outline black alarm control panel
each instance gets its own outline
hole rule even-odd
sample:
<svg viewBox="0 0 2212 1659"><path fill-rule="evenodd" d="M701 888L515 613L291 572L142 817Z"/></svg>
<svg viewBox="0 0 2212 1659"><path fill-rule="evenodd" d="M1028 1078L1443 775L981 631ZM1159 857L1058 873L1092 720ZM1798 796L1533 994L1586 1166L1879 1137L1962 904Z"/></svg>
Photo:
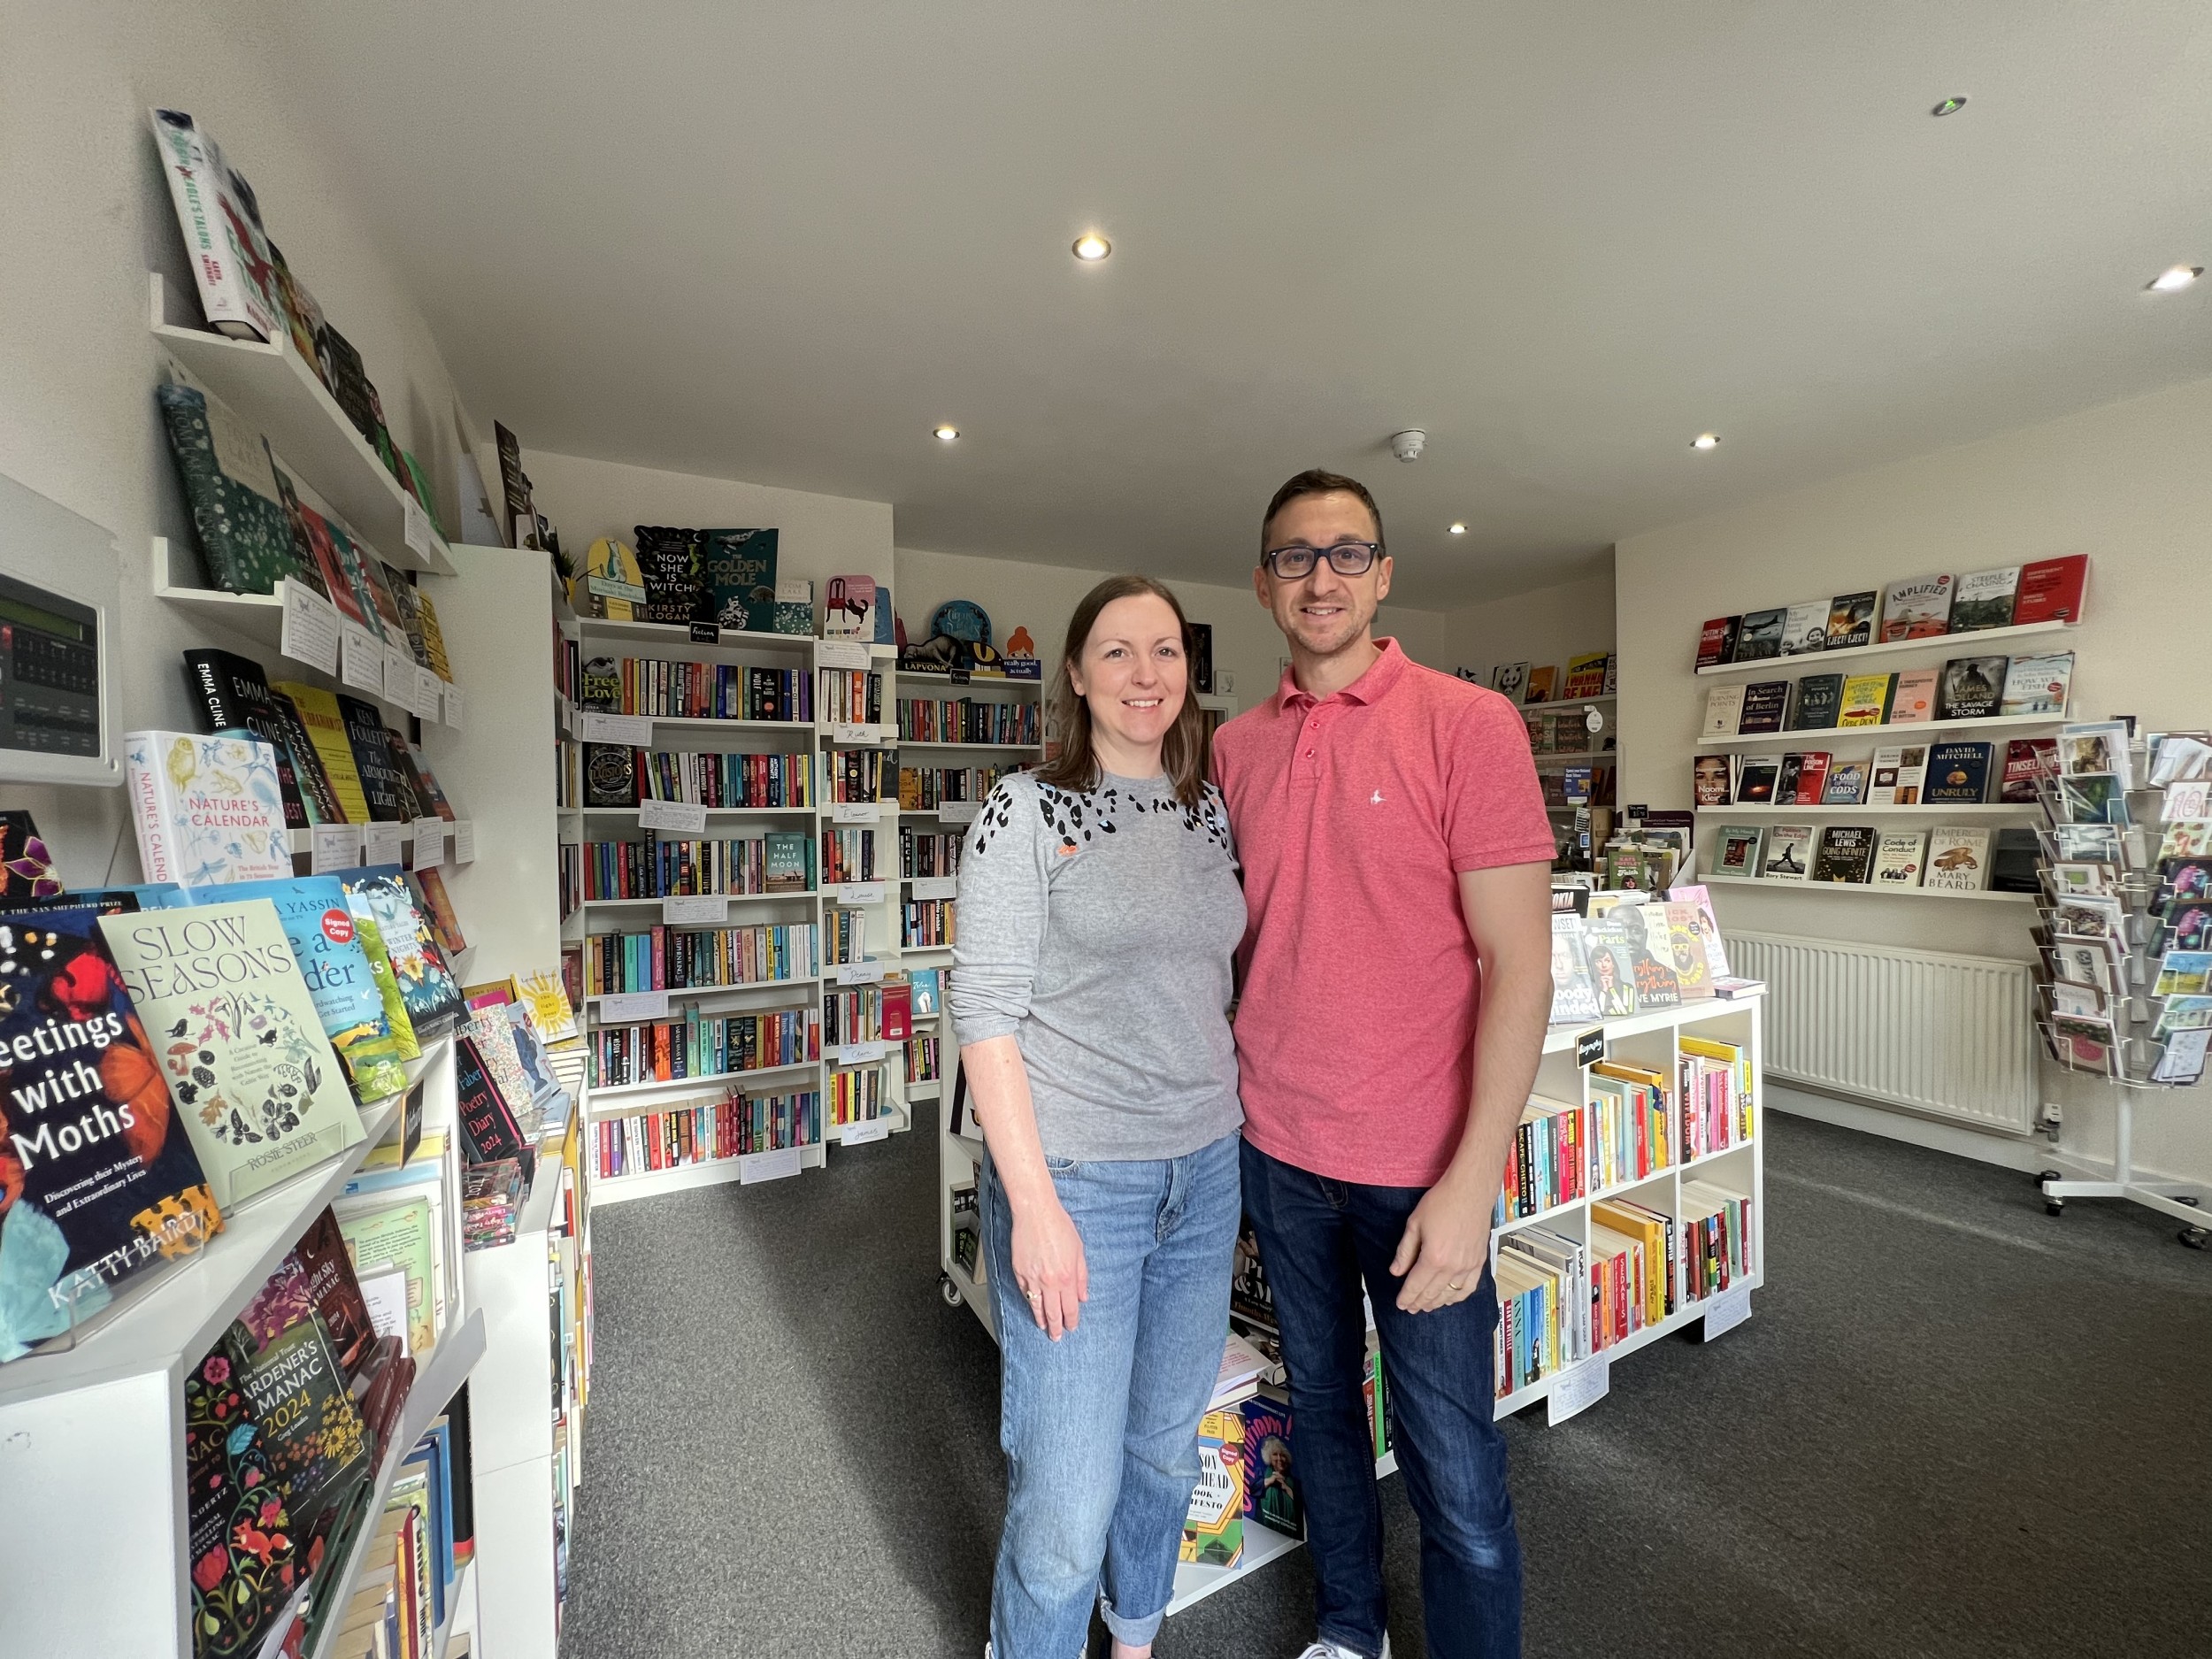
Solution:
<svg viewBox="0 0 2212 1659"><path fill-rule="evenodd" d="M98 618L92 608L0 573L0 747L58 756L97 757L102 752Z"/></svg>

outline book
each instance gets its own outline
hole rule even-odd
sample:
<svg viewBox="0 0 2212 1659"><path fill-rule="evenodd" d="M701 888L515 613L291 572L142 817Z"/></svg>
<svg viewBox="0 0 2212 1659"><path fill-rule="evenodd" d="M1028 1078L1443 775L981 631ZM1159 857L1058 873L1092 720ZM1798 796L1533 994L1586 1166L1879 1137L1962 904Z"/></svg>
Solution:
<svg viewBox="0 0 2212 1659"><path fill-rule="evenodd" d="M1957 578L1949 574L1936 574L1890 583L1884 591L1881 611L1880 639L1885 642L1942 635L1949 631Z"/></svg>
<svg viewBox="0 0 2212 1659"><path fill-rule="evenodd" d="M1808 751L1800 756L1800 764L1793 798L1795 804L1810 805L1821 803L1832 756L1827 751ZM1778 798L1780 792L1778 785Z"/></svg>
<svg viewBox="0 0 2212 1659"><path fill-rule="evenodd" d="M1903 746L1877 750L1870 780L1868 803L1872 805L1900 806L1920 804L1924 785L1927 749L1920 746Z"/></svg>
<svg viewBox="0 0 2212 1659"><path fill-rule="evenodd" d="M470 948L460 926L457 914L438 869L431 866L409 872L409 879L419 902L419 909L428 916L435 941L449 958Z"/></svg>
<svg viewBox="0 0 2212 1659"><path fill-rule="evenodd" d="M306 827L311 819L303 799L285 724L277 716L272 694L257 665L232 653L201 647L183 652L188 685L194 695L203 730L209 734L250 735L267 744L272 749L287 828Z"/></svg>
<svg viewBox="0 0 2212 1659"><path fill-rule="evenodd" d="M437 678L449 684L453 682L453 676L434 600L428 592L417 586L415 601L421 625L423 647L427 660L426 664Z"/></svg>
<svg viewBox="0 0 2212 1659"><path fill-rule="evenodd" d="M359 926L365 917L374 924L417 1041L426 1032L434 1033L458 1017L464 1005L460 989L438 951L429 926L418 911L397 866L383 866L348 872L341 878L349 911Z"/></svg>
<svg viewBox="0 0 2212 1659"><path fill-rule="evenodd" d="M872 577L863 573L829 577L826 587L822 637L872 641L876 632L877 586Z"/></svg>
<svg viewBox="0 0 2212 1659"><path fill-rule="evenodd" d="M1789 752L1781 756L1771 796L1773 804L1794 804L1798 798L1798 788L1805 758L1801 752Z"/></svg>
<svg viewBox="0 0 2212 1659"><path fill-rule="evenodd" d="M620 808L638 805L636 751L626 745L582 744L581 771L586 806L596 808Z"/></svg>
<svg viewBox="0 0 2212 1659"><path fill-rule="evenodd" d="M342 1200L333 1206L358 1280L373 1311L386 1304L370 1290L373 1280L396 1272L404 1275L404 1339L408 1353L420 1364L434 1348L440 1334L436 1325L434 1228L430 1201L425 1196L377 1194Z"/></svg>
<svg viewBox="0 0 2212 1659"><path fill-rule="evenodd" d="M30 811L20 809L0 810L0 904L11 907L27 900L54 901L64 899L64 883Z"/></svg>
<svg viewBox="0 0 2212 1659"><path fill-rule="evenodd" d="M1824 600L1796 603L1786 609L1778 653L1784 656L1817 652L1824 649L1830 603Z"/></svg>
<svg viewBox="0 0 2212 1659"><path fill-rule="evenodd" d="M305 1570L305 1555L283 1504L282 1487L263 1440L263 1432L226 1345L219 1341L183 1378L188 1543L194 1655L201 1656L257 1655Z"/></svg>
<svg viewBox="0 0 2212 1659"><path fill-rule="evenodd" d="M1741 663L1769 659L1781 654L1785 626L1790 615L1786 607L1747 613L1742 616L1732 662Z"/></svg>
<svg viewBox="0 0 2212 1659"><path fill-rule="evenodd" d="M587 550L579 612L611 620L671 619L679 618L648 618L640 615L649 602L649 591L642 579L638 555L626 544L611 536L595 540ZM672 535L690 533L669 532Z"/></svg>
<svg viewBox="0 0 2212 1659"><path fill-rule="evenodd" d="M1493 687L1509 701L1517 704L1523 703L1532 664L1528 661L1498 664L1494 671Z"/></svg>
<svg viewBox="0 0 2212 1659"><path fill-rule="evenodd" d="M766 875L765 891L772 893L802 893L812 887L811 839L803 832L770 832L765 835L764 850Z"/></svg>
<svg viewBox="0 0 2212 1659"><path fill-rule="evenodd" d="M158 1052L160 1068L216 1202L227 1209L360 1141L365 1133L353 1098L273 902L257 896L104 918L100 925L120 979Z"/></svg>
<svg viewBox="0 0 2212 1659"><path fill-rule="evenodd" d="M705 617L724 628L772 633L776 596L779 532L773 528L748 529L710 529L699 532L701 580Z"/></svg>
<svg viewBox="0 0 2212 1659"><path fill-rule="evenodd" d="M1867 882L1875 847L1876 833L1870 826L1831 825L1823 833L1809 879L1816 881L1863 885Z"/></svg>
<svg viewBox="0 0 2212 1659"><path fill-rule="evenodd" d="M1242 1403L1245 1516L1274 1531L1298 1540L1304 1536L1304 1515L1298 1490L1294 1479L1288 1401L1263 1388L1260 1394Z"/></svg>
<svg viewBox="0 0 2212 1659"><path fill-rule="evenodd" d="M1825 630L1825 648L1832 650L1867 646L1873 641L1874 620L1879 595L1874 590L1838 595L1831 599Z"/></svg>
<svg viewBox="0 0 2212 1659"><path fill-rule="evenodd" d="M2012 616L2014 626L2051 621L2078 622L2083 618L2088 555L2076 554L2029 563L2021 567Z"/></svg>
<svg viewBox="0 0 2212 1659"><path fill-rule="evenodd" d="M1722 826L1714 849L1711 872L1716 875L1755 879L1761 875L1764 831L1760 826Z"/></svg>
<svg viewBox="0 0 2212 1659"><path fill-rule="evenodd" d="M274 682L272 688L289 700L305 729L311 744L329 784L342 817L334 821L353 824L370 822L369 808L349 738L345 720L336 696L322 688L296 682Z"/></svg>
<svg viewBox="0 0 2212 1659"><path fill-rule="evenodd" d="M2049 738L2014 739L2008 741L1998 799L2003 803L2033 804L2041 798L2039 785L2042 780L2057 778L2057 740Z"/></svg>
<svg viewBox="0 0 2212 1659"><path fill-rule="evenodd" d="M1767 830L1763 864L1760 872L1762 879L1806 880L1811 867L1815 827L1807 824L1777 824Z"/></svg>
<svg viewBox="0 0 2212 1659"><path fill-rule="evenodd" d="M1714 972L1709 956L1702 915L1699 903L1671 899L1667 902L1646 907L1664 913L1679 997L1685 1002L1711 998Z"/></svg>
<svg viewBox="0 0 2212 1659"><path fill-rule="evenodd" d="M1934 669L1905 670L1897 674L1891 695L1887 723L1893 725L1915 724L1932 721L1935 717L1940 671Z"/></svg>
<svg viewBox="0 0 2212 1659"><path fill-rule="evenodd" d="M125 778L145 880L202 886L290 875L292 867L273 749L254 738L143 730L124 734Z"/></svg>
<svg viewBox="0 0 2212 1659"><path fill-rule="evenodd" d="M1549 1024L1591 1020L1600 1018L1601 1010L1585 943L1583 918L1570 912L1552 916L1552 964L1553 993Z"/></svg>
<svg viewBox="0 0 2212 1659"><path fill-rule="evenodd" d="M377 1339L334 1213L326 1206L308 1227L237 1319L261 1346L272 1341L311 1310L322 1319L341 1369L350 1377L362 1365Z"/></svg>
<svg viewBox="0 0 2212 1659"><path fill-rule="evenodd" d="M276 269L255 196L242 177L229 166L215 140L187 112L156 107L150 109L151 125L174 210L192 267L203 313L211 328L233 338L266 342L277 341L286 329L282 298L277 288Z"/></svg>
<svg viewBox="0 0 2212 1659"><path fill-rule="evenodd" d="M1835 764L1830 770L1822 794L1820 804L1861 804L1866 801L1871 767L1870 761L1858 760Z"/></svg>
<svg viewBox="0 0 2212 1659"><path fill-rule="evenodd" d="M2004 716L2065 715L2076 654L2068 651L2044 655L2011 657L2003 682L2000 711Z"/></svg>
<svg viewBox="0 0 2212 1659"><path fill-rule="evenodd" d="M472 1037L465 1033L457 1038L455 1046L457 1119L471 1166L511 1159L523 1164L526 1181L531 1177L535 1154L513 1104L501 1094Z"/></svg>
<svg viewBox="0 0 2212 1659"><path fill-rule="evenodd" d="M700 548L696 531L688 528L641 525L634 526L635 570L643 588L643 601L637 611L637 620L676 624L689 622L698 611L702 598Z"/></svg>
<svg viewBox="0 0 2212 1659"><path fill-rule="evenodd" d="M1732 661L1742 617L1739 615L1708 619L1701 626L1694 666L1698 668L1724 664ZM1585 658L1577 658L1570 664L1571 680L1575 664L1584 662ZM1582 691L1570 695L1593 695Z"/></svg>
<svg viewBox="0 0 2212 1659"><path fill-rule="evenodd" d="M373 703L341 692L335 700L371 820L380 822L409 822L418 815L407 809L412 795L411 786L403 783L380 712Z"/></svg>
<svg viewBox="0 0 2212 1659"><path fill-rule="evenodd" d="M2010 626L2013 623L2014 603L2021 572L2020 566L2008 566L1960 575L1951 609L1949 631L1953 634Z"/></svg>
<svg viewBox="0 0 2212 1659"><path fill-rule="evenodd" d="M1680 902L1691 904L1695 911L1708 964L1716 981L1730 975L1731 968L1724 939L1721 932L1709 892L1703 884L1690 884L1669 888L1666 896L1670 903Z"/></svg>
<svg viewBox="0 0 2212 1659"><path fill-rule="evenodd" d="M358 349L327 319L318 333L317 346L322 376L333 397L355 428L372 447L375 447L381 423L379 416L380 403Z"/></svg>
<svg viewBox="0 0 2212 1659"><path fill-rule="evenodd" d="M1720 806L1731 803L1732 764L1730 756L1723 755L1697 756L1694 760L1694 804L1699 807Z"/></svg>
<svg viewBox="0 0 2212 1659"><path fill-rule="evenodd" d="M1746 687L1740 685L1715 686L1708 690L1702 737L1709 740L1737 736L1746 698Z"/></svg>
<svg viewBox="0 0 2212 1659"><path fill-rule="evenodd" d="M1987 829L1938 826L1930 832L1923 887L1947 891L1981 891L1987 886L1992 836Z"/></svg>
<svg viewBox="0 0 2212 1659"><path fill-rule="evenodd" d="M312 1306L299 1310L299 1317L265 1340L242 1320L234 1323L221 1340L248 1398L296 1536L311 1537L324 1531L334 1510L370 1473L371 1453L333 1337Z"/></svg>
<svg viewBox="0 0 2212 1659"><path fill-rule="evenodd" d="M1983 803L1987 799L1994 746L1989 741L1958 741L1932 745L1928 755L1926 780L1921 795L1926 804L1957 804Z"/></svg>
<svg viewBox="0 0 2212 1659"><path fill-rule="evenodd" d="M1795 706L1792 711L1788 730L1822 730L1836 727L1841 708L1846 677L1839 673L1824 673L1802 676L1796 683Z"/></svg>
<svg viewBox="0 0 2212 1659"><path fill-rule="evenodd" d="M1772 804L1777 801L1781 762L1776 758L1746 756L1738 766L1734 792L1734 803L1751 805Z"/></svg>
<svg viewBox="0 0 2212 1659"><path fill-rule="evenodd" d="M807 638L815 633L812 581L785 577L777 580L772 611L772 632ZM874 643L896 644L897 624L887 587L879 582ZM1031 657L1033 672L1020 676L1014 672L1021 659L1010 654L1004 658L1010 677L1038 678L1041 671Z"/></svg>
<svg viewBox="0 0 2212 1659"><path fill-rule="evenodd" d="M1837 725L1844 728L1879 725L1886 721L1895 676L1888 673L1852 675L1844 681Z"/></svg>
<svg viewBox="0 0 2212 1659"><path fill-rule="evenodd" d="M265 442L217 400L194 387L165 382L155 391L170 449L190 511L204 572L211 587L229 593L270 595L282 578L305 580L278 488L275 469Z"/></svg>
<svg viewBox="0 0 2212 1659"><path fill-rule="evenodd" d="M516 995L542 1041L549 1044L564 1042L579 1035L575 1013L557 969L542 969L530 974L515 976L512 981Z"/></svg>
<svg viewBox="0 0 2212 1659"><path fill-rule="evenodd" d="M1628 966L1632 976L1638 1012L1679 1005L1682 996L1666 906L1663 902L1621 905L1609 914L1609 918L1617 922L1629 946Z"/></svg>
<svg viewBox="0 0 2212 1659"><path fill-rule="evenodd" d="M1925 866L1928 835L1926 831L1893 831L1881 833L1876 844L1870 875L1871 885L1890 887L1919 887Z"/></svg>
<svg viewBox="0 0 2212 1659"><path fill-rule="evenodd" d="M1179 1553L1179 1561L1221 1568L1234 1567L1242 1558L1244 1498L1244 1419L1239 1408L1210 1409L1202 1417L1198 1434L1199 1478L1184 1522Z"/></svg>
<svg viewBox="0 0 2212 1659"><path fill-rule="evenodd" d="M1571 656L1567 663L1562 698L1567 701L1601 697L1606 695L1606 667L1610 653L1600 651ZM1724 657L1716 660L1724 661Z"/></svg>
<svg viewBox="0 0 2212 1659"><path fill-rule="evenodd" d="M427 810L424 816L434 815L447 821L456 821L457 814L440 785L426 755L419 746L395 734L400 755L407 772L415 784L418 795Z"/></svg>
<svg viewBox="0 0 2212 1659"><path fill-rule="evenodd" d="M1745 735L1774 733L1781 731L1789 697L1790 681L1775 680L1753 683L1744 687L1744 699L1738 733Z"/></svg>
<svg viewBox="0 0 2212 1659"><path fill-rule="evenodd" d="M1987 718L1998 712L2006 680L2008 658L1995 656L1955 658L1946 662L1942 669L1938 698L1937 719L1944 720Z"/></svg>

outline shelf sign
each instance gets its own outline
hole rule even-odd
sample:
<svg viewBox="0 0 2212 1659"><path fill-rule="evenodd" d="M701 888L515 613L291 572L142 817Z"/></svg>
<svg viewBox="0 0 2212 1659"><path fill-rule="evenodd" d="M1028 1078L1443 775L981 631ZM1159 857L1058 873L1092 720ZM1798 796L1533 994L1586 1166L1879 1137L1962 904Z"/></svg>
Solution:
<svg viewBox="0 0 2212 1659"><path fill-rule="evenodd" d="M360 826L349 825L314 826L311 831L311 867L312 873L321 874L357 868L361 861L362 833Z"/></svg>
<svg viewBox="0 0 2212 1659"><path fill-rule="evenodd" d="M1548 1422L1554 1425L1573 1417L1604 1397L1609 1390L1609 1355L1601 1351L1580 1362L1561 1374L1548 1397Z"/></svg>
<svg viewBox="0 0 2212 1659"><path fill-rule="evenodd" d="M909 884L909 896L917 901L957 899L957 877L912 878Z"/></svg>
<svg viewBox="0 0 2212 1659"><path fill-rule="evenodd" d="M426 560L432 557L433 533L429 516L420 503L411 495L403 495L403 537L406 546L412 551Z"/></svg>
<svg viewBox="0 0 2212 1659"><path fill-rule="evenodd" d="M382 677L382 694L385 699L411 713L419 712L414 707L416 664L406 645L395 643L388 639L384 646Z"/></svg>
<svg viewBox="0 0 2212 1659"><path fill-rule="evenodd" d="M879 959L869 959L859 962L835 964L835 983L846 986L880 983L884 973L884 963Z"/></svg>
<svg viewBox="0 0 2212 1659"><path fill-rule="evenodd" d="M367 866L392 865L401 864L405 826L394 823L372 822L363 826L363 864Z"/></svg>
<svg viewBox="0 0 2212 1659"><path fill-rule="evenodd" d="M449 682L441 682L441 698L443 708L443 724L452 730L458 731L465 728L465 695L461 687Z"/></svg>
<svg viewBox="0 0 2212 1659"><path fill-rule="evenodd" d="M342 683L349 688L380 695L383 693L384 651L380 641L364 626L341 618L342 664L338 674Z"/></svg>
<svg viewBox="0 0 2212 1659"><path fill-rule="evenodd" d="M729 896L721 895L671 897L663 900L664 921L665 925L720 925L727 921Z"/></svg>
<svg viewBox="0 0 2212 1659"><path fill-rule="evenodd" d="M279 582L282 602L280 650L283 656L334 676L339 670L341 645L341 617L334 603L301 581L288 578Z"/></svg>
<svg viewBox="0 0 2212 1659"><path fill-rule="evenodd" d="M475 859L475 832L472 819L458 819L453 824L454 847L453 858L457 866L472 864Z"/></svg>
<svg viewBox="0 0 2212 1659"><path fill-rule="evenodd" d="M1703 1339L1709 1340L1744 1322L1750 1315L1750 1286L1738 1286L1715 1294L1709 1301L1704 1324Z"/></svg>
<svg viewBox="0 0 2212 1659"><path fill-rule="evenodd" d="M816 661L823 668L864 672L871 665L871 657L867 643L859 641L823 640L816 642Z"/></svg>
<svg viewBox="0 0 2212 1659"><path fill-rule="evenodd" d="M413 711L422 719L435 722L441 718L442 683L432 670L417 663L414 669L416 702Z"/></svg>
<svg viewBox="0 0 2212 1659"><path fill-rule="evenodd" d="M873 1119L846 1124L842 1128L841 1142L848 1147L887 1141L891 1131L891 1119L887 1117L879 1117Z"/></svg>
<svg viewBox="0 0 2212 1659"><path fill-rule="evenodd" d="M890 1044L882 1041L872 1041L864 1042L829 1046L826 1052L829 1064L840 1066L853 1066L879 1063L887 1057Z"/></svg>
<svg viewBox="0 0 2212 1659"><path fill-rule="evenodd" d="M413 827L414 858L413 867L419 870L442 865L444 860L445 820L435 817L417 819Z"/></svg>
<svg viewBox="0 0 2212 1659"><path fill-rule="evenodd" d="M831 735L833 743L842 745L872 745L877 740L877 727L864 724L837 722L831 725Z"/></svg>
<svg viewBox="0 0 2212 1659"><path fill-rule="evenodd" d="M669 993L665 990L603 995L599 1000L599 1018L603 1022L616 1023L664 1019L669 1016Z"/></svg>
<svg viewBox="0 0 2212 1659"><path fill-rule="evenodd" d="M701 804L645 799L638 805L639 823L641 829L680 833L703 836L707 825L707 809Z"/></svg>
<svg viewBox="0 0 2212 1659"><path fill-rule="evenodd" d="M1576 1041L1577 1066L1586 1068L1603 1061L1606 1056L1606 1039L1604 1028L1601 1026L1578 1034Z"/></svg>
<svg viewBox="0 0 2212 1659"><path fill-rule="evenodd" d="M739 1156L740 1184L749 1184L797 1176L801 1171L801 1149L796 1147Z"/></svg>
<svg viewBox="0 0 2212 1659"><path fill-rule="evenodd" d="M583 710L577 715L578 735L582 741L641 748L649 747L652 740L653 719L649 717L618 715L594 710Z"/></svg>
<svg viewBox="0 0 2212 1659"><path fill-rule="evenodd" d="M833 803L833 823L841 825L854 824L873 824L880 821L881 802L841 802Z"/></svg>
<svg viewBox="0 0 2212 1659"><path fill-rule="evenodd" d="M881 882L860 883L832 884L825 888L826 895L836 902L850 906L875 905L883 902L886 887Z"/></svg>
<svg viewBox="0 0 2212 1659"><path fill-rule="evenodd" d="M710 645L718 644L719 628L718 623L693 621L689 625L688 630L690 642Z"/></svg>
<svg viewBox="0 0 2212 1659"><path fill-rule="evenodd" d="M979 816L981 803L978 802L943 802L936 810L941 820L949 824L971 824Z"/></svg>

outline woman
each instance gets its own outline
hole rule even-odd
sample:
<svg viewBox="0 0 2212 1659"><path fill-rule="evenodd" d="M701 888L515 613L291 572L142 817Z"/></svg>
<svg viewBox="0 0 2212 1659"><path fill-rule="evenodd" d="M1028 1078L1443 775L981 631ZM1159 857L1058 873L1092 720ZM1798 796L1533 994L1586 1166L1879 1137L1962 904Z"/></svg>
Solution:
<svg viewBox="0 0 2212 1659"><path fill-rule="evenodd" d="M960 927L949 1002L987 1146L980 1205L988 1284L1002 1350L1002 1441L1009 1459L1010 1497L994 1585L989 1654L999 1659L1071 1659L1083 1652L1094 1594L1120 1659L1145 1659L1171 1592L1180 1532L1199 1471L1195 1436L1222 1356L1239 1216L1237 1071L1227 1010L1246 914L1223 800L1203 779L1205 726L1187 687L1187 626L1171 592L1134 574L1101 582L1075 610L1052 697L1064 752L1038 771L1002 779L971 831L961 865Z"/></svg>

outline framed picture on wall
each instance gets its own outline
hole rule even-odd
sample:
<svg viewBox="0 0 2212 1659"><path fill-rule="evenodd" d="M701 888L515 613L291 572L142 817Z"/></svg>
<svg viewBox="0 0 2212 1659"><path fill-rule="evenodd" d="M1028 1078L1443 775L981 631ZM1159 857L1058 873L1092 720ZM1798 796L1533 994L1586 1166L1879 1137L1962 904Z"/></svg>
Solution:
<svg viewBox="0 0 2212 1659"><path fill-rule="evenodd" d="M1193 690L1202 695L1210 695L1213 690L1213 669L1212 629L1211 625L1194 622L1187 625L1191 641L1190 681Z"/></svg>

